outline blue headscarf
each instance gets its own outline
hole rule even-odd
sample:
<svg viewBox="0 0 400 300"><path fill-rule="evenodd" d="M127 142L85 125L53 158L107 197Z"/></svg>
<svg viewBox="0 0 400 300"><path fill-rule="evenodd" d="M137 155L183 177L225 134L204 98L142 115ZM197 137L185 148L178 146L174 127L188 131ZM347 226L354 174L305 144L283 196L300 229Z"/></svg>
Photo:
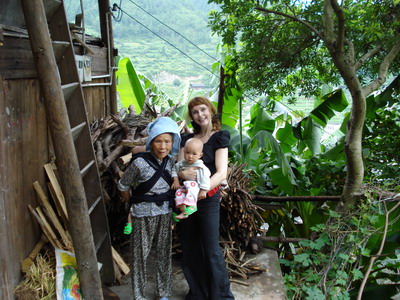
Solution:
<svg viewBox="0 0 400 300"><path fill-rule="evenodd" d="M146 151L150 151L150 145L152 140L160 134L169 133L173 134L173 145L170 154L172 155L176 155L179 153L180 145L180 141L181 141L179 129L177 123L168 117L161 117L148 124L147 129L148 137L146 143Z"/></svg>

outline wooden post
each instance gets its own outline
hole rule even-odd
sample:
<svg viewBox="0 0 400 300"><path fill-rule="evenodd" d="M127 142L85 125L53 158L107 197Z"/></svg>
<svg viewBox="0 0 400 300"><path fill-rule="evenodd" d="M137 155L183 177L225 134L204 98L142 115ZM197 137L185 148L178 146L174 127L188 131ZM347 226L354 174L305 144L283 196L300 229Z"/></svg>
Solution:
<svg viewBox="0 0 400 300"><path fill-rule="evenodd" d="M100 275L98 270L95 247L90 222L84 188L72 135L66 106L61 86L61 81L52 47L46 16L42 0L21 0L33 54L45 104L47 118L56 156L56 164L60 171L60 175L63 185L69 219L70 228L77 261L80 284L84 299L103 299Z"/></svg>
<svg viewBox="0 0 400 300"><path fill-rule="evenodd" d="M219 117L221 122L222 122L222 116L224 101L225 87L224 78L225 80L224 66L221 65L220 70L220 81L219 90L218 101L218 105L217 109L218 109L217 113Z"/></svg>
<svg viewBox="0 0 400 300"><path fill-rule="evenodd" d="M108 66L112 69L108 70L111 76L110 80L113 82L109 88L110 110L106 112L114 116L118 113L117 108L116 83L115 66L114 43L112 21L112 17L110 9L110 0L98 0L99 14L100 25L102 42L107 46L107 50L109 54L107 59L108 61Z"/></svg>
<svg viewBox="0 0 400 300"><path fill-rule="evenodd" d="M0 46L3 46L4 40L3 30L1 24L0 26Z"/></svg>

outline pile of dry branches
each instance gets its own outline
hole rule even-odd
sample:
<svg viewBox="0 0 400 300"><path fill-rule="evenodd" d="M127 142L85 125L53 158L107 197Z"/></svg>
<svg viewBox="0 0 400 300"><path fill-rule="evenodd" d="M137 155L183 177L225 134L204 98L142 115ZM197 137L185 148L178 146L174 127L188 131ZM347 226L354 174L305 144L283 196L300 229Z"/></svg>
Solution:
<svg viewBox="0 0 400 300"><path fill-rule="evenodd" d="M146 134L145 129L148 123L160 116L153 110L148 110L137 115L131 106L127 113L124 109L116 116L110 116L99 122L95 122L92 126L92 141L97 155L110 226L110 231L114 246L118 247L127 242L127 238L122 233L122 229L126 222L126 217L128 213L126 204L122 200L117 189L117 183L128 165L133 147L145 144ZM243 166L239 167L235 165L231 169L227 188L223 193L221 216L221 227L222 240L225 250L225 256L232 276L238 275L244 277L256 272L243 259L252 237L256 236L262 223L262 218L258 212L258 208L252 202L252 198L248 193L248 186L249 178L244 176L242 170ZM176 107L172 107L168 111L163 113L162 116L169 116ZM185 133L188 128L184 128ZM263 271L258 269L257 272Z"/></svg>
<svg viewBox="0 0 400 300"><path fill-rule="evenodd" d="M232 277L238 277L246 278L250 275L256 274L265 271L256 266L251 266L250 260L244 261L246 251L253 253L258 253L262 247L259 240L253 238L260 233L260 228L264 220L259 213L260 208L252 203L252 197L249 193L249 182L250 178L242 171L244 165L239 166L235 164L230 169L230 173L228 177L228 185L226 189L222 191L221 214L221 239L225 246L224 251L225 259L228 266L228 271Z"/></svg>

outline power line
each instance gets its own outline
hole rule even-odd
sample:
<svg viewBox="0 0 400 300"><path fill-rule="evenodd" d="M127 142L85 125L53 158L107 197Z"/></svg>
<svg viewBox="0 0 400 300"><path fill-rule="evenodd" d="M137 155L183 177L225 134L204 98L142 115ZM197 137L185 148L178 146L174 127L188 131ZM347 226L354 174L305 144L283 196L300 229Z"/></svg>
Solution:
<svg viewBox="0 0 400 300"><path fill-rule="evenodd" d="M135 21L168 44L175 49L195 63L203 68L218 78L220 78L220 76L214 73L214 72L198 62L190 56L167 40L155 32L125 11L118 5L114 2L113 9L118 8L120 12L119 11L117 19L120 21L123 15L119 13L121 12L125 14L133 20ZM185 39L191 44L210 57L218 62L224 67L222 63L217 59L211 56L188 39L184 36L169 26L158 19L131 0L128 0L133 4L159 22ZM249 95L245 93L241 94L252 102L259 104L261 108L266 109L268 108L260 104L260 102L253 98ZM292 113L295 111L289 107L282 102L280 103L284 106ZM321 129L325 132L328 133L324 128ZM120 0L120 5L122 5L122 0Z"/></svg>
<svg viewBox="0 0 400 300"><path fill-rule="evenodd" d="M129 0L129 1L147 14L154 19L174 32L183 38L188 42L205 54L214 60L218 62L220 62L218 59L212 56L202 49L195 44L183 35L169 26L147 11L140 6L138 4L131 0Z"/></svg>
<svg viewBox="0 0 400 300"><path fill-rule="evenodd" d="M114 6L118 7L121 12L122 12L135 21L141 25L155 35L177 50L182 54L188 58L192 61L206 70L218 78L220 78L219 75L217 75L211 70L206 67L197 61L187 54L177 47L161 36L142 23L138 20L129 14L120 7L118 5L114 4Z"/></svg>

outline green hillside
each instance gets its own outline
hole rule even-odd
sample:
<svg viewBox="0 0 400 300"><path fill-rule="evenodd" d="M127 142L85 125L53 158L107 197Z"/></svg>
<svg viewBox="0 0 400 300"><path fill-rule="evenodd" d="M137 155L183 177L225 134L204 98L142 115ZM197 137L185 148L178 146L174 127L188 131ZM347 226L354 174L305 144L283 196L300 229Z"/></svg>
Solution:
<svg viewBox="0 0 400 300"><path fill-rule="evenodd" d="M178 83L189 80L190 82L208 84L211 75L211 67L215 60L211 57L217 57L215 49L219 39L211 36L211 30L207 27L208 13L212 6L208 5L206 0L183 0L179 1L169 0L158 1L134 0L123 0L116 3L121 7L120 11L113 12L114 16L113 25L115 44L120 56L129 57L137 70L157 83L168 93L174 94ZM86 32L95 35L99 35L99 30L97 14L97 0L83 0ZM69 20L74 20L76 14L81 12L80 1L76 0L65 0Z"/></svg>

